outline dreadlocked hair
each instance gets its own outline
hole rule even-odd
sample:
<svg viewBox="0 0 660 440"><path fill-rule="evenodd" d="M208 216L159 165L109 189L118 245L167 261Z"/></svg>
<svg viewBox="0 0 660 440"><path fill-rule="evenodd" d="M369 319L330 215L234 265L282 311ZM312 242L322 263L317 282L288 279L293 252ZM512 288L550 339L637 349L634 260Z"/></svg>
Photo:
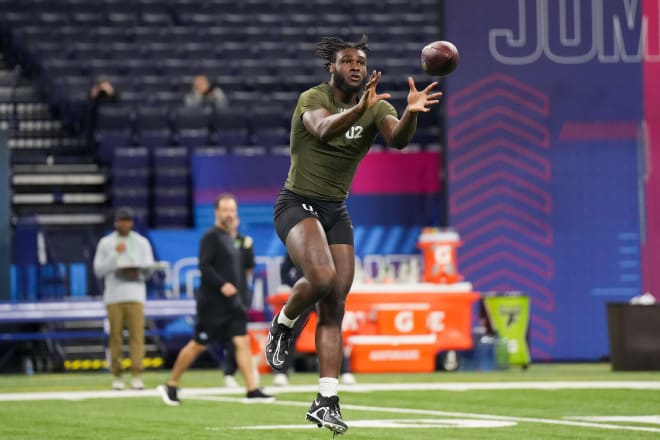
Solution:
<svg viewBox="0 0 660 440"><path fill-rule="evenodd" d="M324 70L329 70L329 66L336 61L336 53L340 50L348 48L356 49L368 52L368 36L363 34L359 42L355 43L345 41L339 38L333 37L323 37L317 45L317 47L314 53L317 57L324 59L327 62L323 65Z"/></svg>

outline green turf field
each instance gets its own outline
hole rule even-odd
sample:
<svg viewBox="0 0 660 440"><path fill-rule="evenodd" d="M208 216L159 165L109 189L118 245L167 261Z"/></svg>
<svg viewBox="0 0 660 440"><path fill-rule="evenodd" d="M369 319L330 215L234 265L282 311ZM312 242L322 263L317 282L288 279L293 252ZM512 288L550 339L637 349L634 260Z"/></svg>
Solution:
<svg viewBox="0 0 660 440"><path fill-rule="evenodd" d="M549 365L534 365L526 372L514 368L505 372L481 373L450 373L391 375L356 375L359 385L340 389L343 416L349 425L345 439L538 439L660 439L660 373L613 373L607 364L573 365ZM260 439L331 439L333 434L304 421L305 412L316 393L316 374L295 374L287 388L271 387L268 374L261 379L267 389L277 394L276 404L243 404L241 393L221 387L222 377L218 371L191 370L183 377L180 407L166 407L153 389L167 377L167 370L145 374L146 391L110 391L110 375L100 373L16 375L0 376L0 439Z"/></svg>

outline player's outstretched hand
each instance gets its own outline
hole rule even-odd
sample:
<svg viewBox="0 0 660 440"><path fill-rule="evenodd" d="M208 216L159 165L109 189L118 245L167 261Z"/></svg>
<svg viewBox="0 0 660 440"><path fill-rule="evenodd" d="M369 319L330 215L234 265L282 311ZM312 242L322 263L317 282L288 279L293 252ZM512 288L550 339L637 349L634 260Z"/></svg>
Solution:
<svg viewBox="0 0 660 440"><path fill-rule="evenodd" d="M408 106L408 110L412 112L428 112L430 111L429 107L439 103L439 99L442 95L442 92L431 93L434 88L438 85L438 82L433 82L421 91L417 91L414 81L412 77L408 77L408 79L410 90L407 98Z"/></svg>
<svg viewBox="0 0 660 440"><path fill-rule="evenodd" d="M371 75L370 79L365 85L364 90L365 90L360 103L366 108L370 108L374 106L378 101L390 98L391 95L388 93L378 94L376 91L377 84L383 74L379 71L374 70Z"/></svg>

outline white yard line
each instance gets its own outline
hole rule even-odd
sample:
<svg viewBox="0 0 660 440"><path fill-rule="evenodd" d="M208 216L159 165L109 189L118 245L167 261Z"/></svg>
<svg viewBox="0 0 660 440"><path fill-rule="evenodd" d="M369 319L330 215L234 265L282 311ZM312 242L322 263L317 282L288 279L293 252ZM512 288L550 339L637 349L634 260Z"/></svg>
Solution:
<svg viewBox="0 0 660 440"><path fill-rule="evenodd" d="M416 390L427 391L431 390L442 391L506 390L550 390L573 389L613 389L646 390L660 390L660 381L551 381L547 382L479 382L447 383L409 383L340 385L340 392L406 391ZM159 396L156 389L137 391L130 390L118 391L73 391L0 393L0 401L53 400L71 400L137 397L155 397ZM182 398L207 395L244 395L244 389L214 388L184 388L179 392ZM265 387L268 391L276 394L292 392L316 392L319 385L294 385L283 387Z"/></svg>

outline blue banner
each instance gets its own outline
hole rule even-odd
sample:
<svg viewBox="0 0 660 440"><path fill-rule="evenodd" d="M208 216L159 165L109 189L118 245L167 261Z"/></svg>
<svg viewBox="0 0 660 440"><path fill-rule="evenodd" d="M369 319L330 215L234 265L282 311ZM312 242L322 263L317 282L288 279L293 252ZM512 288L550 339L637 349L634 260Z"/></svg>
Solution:
<svg viewBox="0 0 660 440"><path fill-rule="evenodd" d="M643 39L640 1L593 1L504 0L496 2L468 0L446 3L447 38L457 46L461 55L460 66L446 81L449 137L450 224L458 230L465 245L459 251L459 269L479 290L522 291L531 297L530 336L531 353L534 359L596 360L608 355L605 303L626 300L641 292L637 129L642 118L642 83Z"/></svg>

